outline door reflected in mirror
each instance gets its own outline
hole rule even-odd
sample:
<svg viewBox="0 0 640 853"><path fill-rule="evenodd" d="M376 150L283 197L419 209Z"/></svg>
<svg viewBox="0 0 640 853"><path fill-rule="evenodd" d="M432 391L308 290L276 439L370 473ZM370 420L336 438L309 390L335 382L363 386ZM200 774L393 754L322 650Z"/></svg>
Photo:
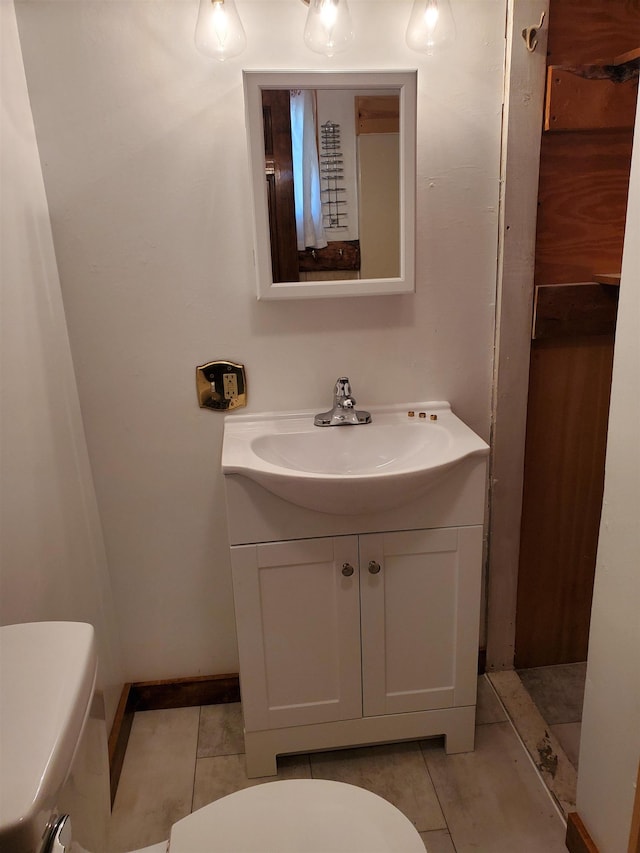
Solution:
<svg viewBox="0 0 640 853"><path fill-rule="evenodd" d="M414 291L415 129L416 72L366 73L280 73L244 72L245 94L253 195L258 298L268 299L403 293Z"/></svg>

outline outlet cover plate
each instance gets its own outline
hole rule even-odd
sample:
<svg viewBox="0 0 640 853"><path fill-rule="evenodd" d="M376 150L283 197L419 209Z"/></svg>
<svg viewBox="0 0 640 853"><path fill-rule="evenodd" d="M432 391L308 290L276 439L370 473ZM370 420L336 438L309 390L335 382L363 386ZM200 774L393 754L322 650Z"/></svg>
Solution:
<svg viewBox="0 0 640 853"><path fill-rule="evenodd" d="M247 406L246 378L244 365L227 360L216 360L196 367L196 383L199 407L224 412Z"/></svg>

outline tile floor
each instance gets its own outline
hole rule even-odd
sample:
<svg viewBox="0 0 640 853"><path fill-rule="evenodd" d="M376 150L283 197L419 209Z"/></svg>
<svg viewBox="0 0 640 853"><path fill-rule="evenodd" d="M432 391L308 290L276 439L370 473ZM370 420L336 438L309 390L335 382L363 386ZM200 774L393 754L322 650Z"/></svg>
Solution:
<svg viewBox="0 0 640 853"><path fill-rule="evenodd" d="M555 735L574 767L578 769L579 748L586 673L586 663L574 663L518 670L518 675L550 729Z"/></svg>
<svg viewBox="0 0 640 853"><path fill-rule="evenodd" d="M416 826L430 853L565 853L565 825L487 679L479 678L476 748L474 752L447 756L441 739L284 757L278 760L279 776L256 780L247 779L244 766L241 707L237 704L136 713L112 817L111 852L121 853L167 839L172 823L195 809L236 790L273 779L310 778L332 779L366 787L395 804Z"/></svg>

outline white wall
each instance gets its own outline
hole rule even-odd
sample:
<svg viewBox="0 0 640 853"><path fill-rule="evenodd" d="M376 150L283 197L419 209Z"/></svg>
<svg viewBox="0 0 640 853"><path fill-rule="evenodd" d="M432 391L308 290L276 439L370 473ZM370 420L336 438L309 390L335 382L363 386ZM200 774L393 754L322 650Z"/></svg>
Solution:
<svg viewBox="0 0 640 853"><path fill-rule="evenodd" d="M236 670L237 661L222 479L219 467L223 417L196 407L194 366L218 357L246 363L250 410L327 407L336 376L348 374L361 405L417 399L446 399L486 439L489 433L495 287L505 0L469 0L456 3L458 39L453 52L431 60L408 50L403 42L411 1L350 0L358 41L345 57L328 60L309 52L301 40L306 11L300 0L237 0L250 45L243 55L222 65L198 55L192 43L198 0L20 0L18 19L83 412L130 679L165 678ZM257 303L255 295L241 69L369 69L418 67L417 294L304 303Z"/></svg>
<svg viewBox="0 0 640 853"><path fill-rule="evenodd" d="M0 415L0 624L54 620L87 621L96 627L101 668L99 685L104 690L109 724L113 716L123 681L119 645L103 543L73 371L43 181L19 45L13 1L0 2L2 74L0 170L2 190L1 222Z"/></svg>
<svg viewBox="0 0 640 853"><path fill-rule="evenodd" d="M592 612L577 794L577 810L601 853L618 853L627 849L640 749L640 504L640 302L640 108L636 124L617 324L605 475L605 483Z"/></svg>

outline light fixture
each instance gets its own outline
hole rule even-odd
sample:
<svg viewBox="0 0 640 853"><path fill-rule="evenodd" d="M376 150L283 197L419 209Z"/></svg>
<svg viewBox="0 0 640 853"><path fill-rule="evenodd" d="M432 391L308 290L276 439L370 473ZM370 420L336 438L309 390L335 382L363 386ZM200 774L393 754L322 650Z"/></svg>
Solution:
<svg viewBox="0 0 640 853"><path fill-rule="evenodd" d="M431 55L439 52L450 45L455 39L455 24L449 0L414 0L413 6L406 34L406 42L411 49Z"/></svg>
<svg viewBox="0 0 640 853"><path fill-rule="evenodd" d="M195 33L195 43L198 50L205 55L215 58L221 61L240 54L246 45L246 37L234 0L200 0L197 23Z"/></svg>
<svg viewBox="0 0 640 853"><path fill-rule="evenodd" d="M303 0L309 7L304 33L304 40L307 46L313 51L330 57L348 48L354 38L354 33L348 6L347 0Z"/></svg>

